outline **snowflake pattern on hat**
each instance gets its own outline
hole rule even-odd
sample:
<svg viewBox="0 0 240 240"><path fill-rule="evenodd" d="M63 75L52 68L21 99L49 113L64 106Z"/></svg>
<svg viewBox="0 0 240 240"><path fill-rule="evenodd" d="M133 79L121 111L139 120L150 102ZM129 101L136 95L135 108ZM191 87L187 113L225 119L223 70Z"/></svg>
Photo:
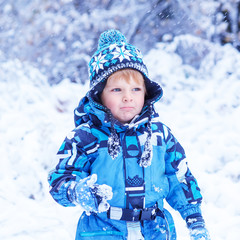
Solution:
<svg viewBox="0 0 240 240"><path fill-rule="evenodd" d="M131 61L130 57L134 56L130 53L130 51L126 49L122 46L123 47L116 47L114 52L113 53L113 59L119 59L120 63L121 62L125 59L129 60L130 61Z"/></svg>
<svg viewBox="0 0 240 240"><path fill-rule="evenodd" d="M108 60L105 59L105 55L101 55L103 54L101 52L100 54L94 57L94 60L92 64L93 71L96 71L97 74L100 69L104 69L104 62L105 64Z"/></svg>

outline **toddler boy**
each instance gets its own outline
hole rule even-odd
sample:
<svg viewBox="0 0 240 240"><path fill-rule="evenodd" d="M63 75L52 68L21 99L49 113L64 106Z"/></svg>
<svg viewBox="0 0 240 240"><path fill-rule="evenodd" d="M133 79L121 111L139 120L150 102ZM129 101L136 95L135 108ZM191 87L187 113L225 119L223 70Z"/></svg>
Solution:
<svg viewBox="0 0 240 240"><path fill-rule="evenodd" d="M84 239L121 239L136 240L143 239L147 240L154 239L176 239L176 233L172 217L163 205L164 198L176 210L180 213L190 231L191 240L210 240L201 212L201 206L202 197L196 180L189 170L185 156L184 150L168 128L160 122L158 114L154 111L154 104L162 97L162 89L159 84L150 80L140 52L136 47L128 43L125 37L118 30L110 30L101 34L98 49L89 63L90 81L90 89L86 96L82 99L75 111L75 123L76 127L65 139L58 153L60 160L55 169L49 174L50 192L54 199L63 206L73 206L80 205L84 211L79 221L75 240Z"/></svg>

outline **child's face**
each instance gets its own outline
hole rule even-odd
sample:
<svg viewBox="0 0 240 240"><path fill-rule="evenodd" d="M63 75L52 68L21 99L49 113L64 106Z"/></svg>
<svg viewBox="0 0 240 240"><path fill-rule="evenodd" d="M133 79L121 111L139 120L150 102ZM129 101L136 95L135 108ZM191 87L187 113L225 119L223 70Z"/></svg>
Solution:
<svg viewBox="0 0 240 240"><path fill-rule="evenodd" d="M145 85L144 80L141 74L120 74L116 72L108 78L106 85L102 93L101 98L103 105L110 109L114 117L122 123L127 123L131 121L136 115L140 113L142 109L144 104L145 94Z"/></svg>

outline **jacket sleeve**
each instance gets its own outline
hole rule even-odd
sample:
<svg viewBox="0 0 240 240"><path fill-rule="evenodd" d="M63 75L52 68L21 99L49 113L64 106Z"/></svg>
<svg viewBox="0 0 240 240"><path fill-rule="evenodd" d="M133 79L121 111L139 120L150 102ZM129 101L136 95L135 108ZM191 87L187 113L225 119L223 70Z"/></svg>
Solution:
<svg viewBox="0 0 240 240"><path fill-rule="evenodd" d="M48 177L48 181L50 185L50 193L56 202L64 206L74 206L76 205L71 196L72 196L71 192L74 188L76 184L79 180L84 178L90 175L90 167L92 163L96 157L97 152L98 144L96 137L91 134L91 130L88 124L80 125L80 126L68 134L68 135L63 142L57 154L59 161L55 169L50 172Z"/></svg>
<svg viewBox="0 0 240 240"><path fill-rule="evenodd" d="M164 135L167 148L165 157L166 169L166 174L168 178L169 184L169 193L166 199L169 204L176 210L179 211L183 219L185 219L189 216L196 213L201 213L200 205L202 200L202 197L196 180L189 169L184 150L168 128L164 126Z"/></svg>

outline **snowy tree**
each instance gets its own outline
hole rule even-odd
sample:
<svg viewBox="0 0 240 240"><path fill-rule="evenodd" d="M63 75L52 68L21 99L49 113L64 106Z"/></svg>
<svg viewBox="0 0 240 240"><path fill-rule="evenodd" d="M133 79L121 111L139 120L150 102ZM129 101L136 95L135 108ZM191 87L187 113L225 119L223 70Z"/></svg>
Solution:
<svg viewBox="0 0 240 240"><path fill-rule="evenodd" d="M93 0L89 1L75 0L43 1L37 0L0 0L0 37L1 41L0 50L10 59L17 58L21 61L26 61L37 67L40 71L48 76L48 80L51 84L59 82L66 78L74 82L84 83L88 78L87 66L91 56L96 49L99 34L106 29L115 28L123 32L131 43L139 47L145 55L157 42L171 42L176 36L190 34L211 41L218 42L222 44L231 43L239 49L239 11L240 5L239 1L213 0L208 1L160 0ZM191 62L192 58L185 54L184 44L178 47L178 54L182 55L186 62ZM200 53L196 51L198 61L206 53L207 48ZM194 62L193 66L198 67L201 62Z"/></svg>

